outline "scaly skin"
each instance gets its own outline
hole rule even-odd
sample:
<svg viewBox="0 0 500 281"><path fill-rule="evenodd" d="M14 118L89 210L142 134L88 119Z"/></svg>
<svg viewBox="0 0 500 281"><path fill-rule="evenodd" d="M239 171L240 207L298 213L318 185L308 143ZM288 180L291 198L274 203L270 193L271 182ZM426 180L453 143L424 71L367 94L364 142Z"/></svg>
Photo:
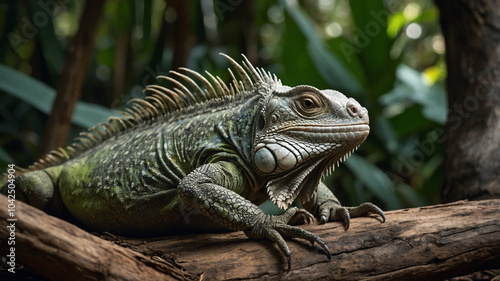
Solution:
<svg viewBox="0 0 500 281"><path fill-rule="evenodd" d="M383 212L373 204L366 203L356 207L342 207L330 190L320 180L322 175L361 144L369 133L367 110L356 102L333 90L319 90L311 86L284 87L273 75L254 68L245 60L242 67L226 55L242 79L227 88L215 79L210 83L199 75L184 69L208 89L202 92L191 78L175 73L185 83L174 82L177 90L172 91L152 85L146 89L154 94L146 101L134 101L122 120L110 120L103 131L90 130L78 144L60 152L47 157L48 164L39 163L17 178L17 196L38 208L54 213L67 213L92 229L122 234L147 235L176 231L180 229L214 229L216 224L226 229L240 230L252 238L268 238L275 242L287 258L289 271L291 266L290 250L282 236L299 237L320 245L330 257L327 245L316 235L287 223L295 215L302 216L308 222L314 214L322 224L333 220L343 220L348 228L351 217L364 216L374 212L385 220ZM266 215L256 206L269 198L286 212L278 216ZM288 208L297 197L306 211Z"/></svg>

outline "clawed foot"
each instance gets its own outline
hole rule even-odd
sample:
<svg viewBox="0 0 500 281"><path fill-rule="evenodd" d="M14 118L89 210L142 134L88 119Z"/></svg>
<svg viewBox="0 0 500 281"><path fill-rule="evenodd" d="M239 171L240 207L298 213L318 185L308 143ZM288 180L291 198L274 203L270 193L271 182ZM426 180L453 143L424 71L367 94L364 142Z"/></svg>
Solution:
<svg viewBox="0 0 500 281"><path fill-rule="evenodd" d="M386 218L383 212L380 208L373 204L368 202L360 205L356 207L344 207L332 201L324 203L320 208L319 215L319 222L323 224L329 221L341 220L344 221L346 231L349 227L350 223L350 218L366 216L373 213L382 216L382 222L385 222Z"/></svg>
<svg viewBox="0 0 500 281"><path fill-rule="evenodd" d="M291 208L283 214L278 216L274 216L262 214L257 220L253 227L245 231L246 235L252 238L268 238L277 244L281 251L286 256L288 263L288 273L291 269L291 260L290 251L283 237L281 236L286 236L306 239L312 243L316 242L324 249L329 259L331 259L331 255L329 249L324 241L315 234L294 226L288 225L289 220L299 211L298 208ZM311 217L313 216L304 210L299 212L306 212L307 213L306 217Z"/></svg>
<svg viewBox="0 0 500 281"><path fill-rule="evenodd" d="M305 222L309 223L314 221L314 217L304 209L292 208L279 216L274 216L262 214L256 218L256 222L253 227L245 231L246 235L252 238L268 238L277 244L281 251L287 257L288 267L287 273L291 270L291 253L283 237L286 236L306 239L312 243L316 242L324 249L329 259L331 259L331 255L329 249L324 241L316 235L310 232L288 224L293 217L294 221ZM366 216L370 214L376 214L381 216L383 223L386 219L384 213L379 207L371 203L365 203L355 207L343 207L337 203L332 201L328 201L321 205L319 212L319 219L320 223L325 223L329 221L340 220L344 220L346 231L349 227L351 217L357 217Z"/></svg>

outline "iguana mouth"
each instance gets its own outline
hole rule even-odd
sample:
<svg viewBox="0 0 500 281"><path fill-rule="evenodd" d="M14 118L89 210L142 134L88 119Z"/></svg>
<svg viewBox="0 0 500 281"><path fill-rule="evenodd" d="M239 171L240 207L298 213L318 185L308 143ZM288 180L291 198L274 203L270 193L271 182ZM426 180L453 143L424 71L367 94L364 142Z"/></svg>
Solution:
<svg viewBox="0 0 500 281"><path fill-rule="evenodd" d="M278 130L278 132L292 131L293 132L297 131L298 132L321 133L331 133L354 132L359 132L370 131L370 126L366 123L362 123L358 124L343 124L333 125L329 124L321 125L316 124L292 126Z"/></svg>

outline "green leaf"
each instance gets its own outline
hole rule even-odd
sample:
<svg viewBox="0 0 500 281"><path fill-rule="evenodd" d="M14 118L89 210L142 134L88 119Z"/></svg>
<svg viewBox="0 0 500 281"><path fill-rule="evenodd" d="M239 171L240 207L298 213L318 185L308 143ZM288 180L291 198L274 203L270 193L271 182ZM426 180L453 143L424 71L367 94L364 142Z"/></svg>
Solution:
<svg viewBox="0 0 500 281"><path fill-rule="evenodd" d="M399 13L394 14L390 17L387 29L387 33L390 38L395 38L399 33L402 29L406 23L406 19L403 12L399 12Z"/></svg>
<svg viewBox="0 0 500 281"><path fill-rule="evenodd" d="M394 75L398 60L391 58L390 53L394 40L387 35L387 31L390 14L384 5L384 0L372 0L368 1L362 0L351 0L349 3L351 7L351 12L354 23L355 39L353 42L353 48L356 48L359 59L362 63L369 88L366 89L372 95L379 96L392 89L395 79Z"/></svg>
<svg viewBox="0 0 500 281"><path fill-rule="evenodd" d="M283 35L283 44L282 55L283 59L281 61L283 68L283 70L280 77L284 84L291 86L306 84L313 85L318 88L325 88L330 86L322 78L320 74L317 70L310 56L303 53L307 48L307 41L305 37L288 13L285 13L285 31Z"/></svg>
<svg viewBox="0 0 500 281"><path fill-rule="evenodd" d="M412 106L406 107L403 112L389 119L393 128L397 133L399 137L411 136L419 132L424 132L432 129L436 127L436 123L424 117L422 113L423 107L417 104Z"/></svg>
<svg viewBox="0 0 500 281"><path fill-rule="evenodd" d="M430 8L423 11L414 21L414 22L421 23L430 22L434 22L439 20L439 11L437 7L434 6Z"/></svg>
<svg viewBox="0 0 500 281"><path fill-rule="evenodd" d="M119 33L118 35L122 35L127 33L131 31L135 24L135 1L111 1L108 5L110 6L106 10L106 15L111 27L113 31Z"/></svg>
<svg viewBox="0 0 500 281"><path fill-rule="evenodd" d="M375 120L374 125L374 132L380 140L383 140L383 145L385 145L387 151L392 153L396 152L398 145L398 137L393 127L387 119L379 115Z"/></svg>
<svg viewBox="0 0 500 281"><path fill-rule="evenodd" d="M372 163L357 155L352 155L345 163L347 166L355 176L355 178L361 181L374 195L376 197L383 202L388 209L400 209L404 206L402 204L394 192L394 187L389 177L385 173Z"/></svg>
<svg viewBox="0 0 500 281"><path fill-rule="evenodd" d="M298 50L305 50L299 46L304 45L308 56L323 79L331 88L344 92L351 96L358 96L363 90L361 84L353 74L341 62L335 55L328 50L311 23L301 10L291 7L284 1L280 1L281 5L285 8L286 29L295 28L290 22L290 17L306 41L298 45L286 46L286 43L284 47L294 48ZM303 68L299 70L301 75L311 70ZM300 59L303 54L289 58L293 60Z"/></svg>
<svg viewBox="0 0 500 281"><path fill-rule="evenodd" d="M62 69L64 61L64 55L65 53L62 46L55 33L52 17L53 17L52 13L47 13L47 7L41 5L40 2L28 1L31 14L32 18L34 18L38 15L46 18L46 23L37 25L37 29L39 33L37 38L40 38L40 41L44 57L46 60L53 68L56 72L60 72Z"/></svg>
<svg viewBox="0 0 500 281"><path fill-rule="evenodd" d="M446 121L447 111L447 97L442 85L436 84L429 86L425 84L421 73L405 65L400 65L397 70L397 78L401 83L398 85L391 91L380 97L380 102L386 106L391 105L408 100L418 104L422 106L422 114L428 119L443 125Z"/></svg>
<svg viewBox="0 0 500 281"><path fill-rule="evenodd" d="M329 50L331 50L341 62L349 71L355 75L357 79L363 88L366 86L366 82L365 73L363 67L351 45L352 45L346 38L342 37L338 37L329 39L325 42L328 46ZM354 53L348 53L352 51Z"/></svg>
<svg viewBox="0 0 500 281"><path fill-rule="evenodd" d="M18 98L47 114L50 113L55 95L55 90L43 83L16 70L12 69L0 64L0 85L0 89ZM108 108L101 106L84 102L78 102L74 113L72 122L77 125L86 128L91 127L105 120L110 116L115 114L116 112Z"/></svg>

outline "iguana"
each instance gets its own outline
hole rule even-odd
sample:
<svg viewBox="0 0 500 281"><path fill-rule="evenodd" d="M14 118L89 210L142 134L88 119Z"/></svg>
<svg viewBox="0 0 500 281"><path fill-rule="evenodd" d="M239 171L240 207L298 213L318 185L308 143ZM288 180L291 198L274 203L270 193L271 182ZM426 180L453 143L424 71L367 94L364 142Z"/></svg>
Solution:
<svg viewBox="0 0 500 281"><path fill-rule="evenodd" d="M275 242L286 257L289 271L291 266L290 250L282 236L299 237L320 245L330 259L330 252L324 241L314 234L287 223L294 216L302 216L302 220L311 220L313 214L323 223L334 220L344 220L347 230L351 217L379 214L385 222L384 212L372 203L365 203L357 207L342 207L336 197L320 180L364 141L369 133L369 119L367 110L356 101L334 90L322 90L306 85L291 87L283 85L275 75L253 66L244 55L241 65L225 54L220 54L226 57L238 74L239 79L228 69L233 81L228 84L207 72L205 76L186 68L171 72L173 77L159 76L173 83L171 88L154 85L146 86L146 99L132 99L122 117L113 117L81 134L72 145L53 151L21 173L16 179L17 197L38 208L56 214L66 212L91 229L129 235L149 235L187 227L193 228L212 227L213 222L226 229L243 231L250 238L267 238ZM268 199L285 211L282 215L266 215L257 206ZM290 207L296 198L306 210ZM204 218L199 220L194 210Z"/></svg>

